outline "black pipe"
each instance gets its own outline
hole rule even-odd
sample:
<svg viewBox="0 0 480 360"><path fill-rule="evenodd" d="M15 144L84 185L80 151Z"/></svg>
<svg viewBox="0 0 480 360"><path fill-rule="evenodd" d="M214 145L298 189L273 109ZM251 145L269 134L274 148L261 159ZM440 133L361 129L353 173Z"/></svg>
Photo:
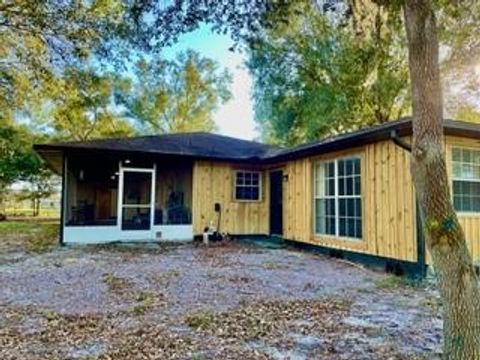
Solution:
<svg viewBox="0 0 480 360"><path fill-rule="evenodd" d="M391 129L390 136L391 140L398 146L409 152L413 151L412 150L412 146L409 144L403 141L399 136L397 132L397 130L393 129L392 131Z"/></svg>

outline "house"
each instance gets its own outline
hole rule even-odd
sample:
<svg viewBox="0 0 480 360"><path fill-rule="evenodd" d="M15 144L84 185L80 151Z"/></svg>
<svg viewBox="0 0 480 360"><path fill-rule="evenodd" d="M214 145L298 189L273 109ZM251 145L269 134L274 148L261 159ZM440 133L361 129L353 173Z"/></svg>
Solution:
<svg viewBox="0 0 480 360"><path fill-rule="evenodd" d="M205 227L212 226L235 235L277 235L291 242L355 260L378 262L382 265L423 270L430 260L425 248L417 216L415 195L409 168L409 155L399 141L408 142L411 135L411 120L403 119L287 149L206 133L175 134L37 145L35 149L62 178L62 200L61 241L65 243L95 243L116 241L175 240L190 240L203 232ZM454 205L464 228L470 250L476 262L480 259L480 125L448 120L445 124L445 147Z"/></svg>

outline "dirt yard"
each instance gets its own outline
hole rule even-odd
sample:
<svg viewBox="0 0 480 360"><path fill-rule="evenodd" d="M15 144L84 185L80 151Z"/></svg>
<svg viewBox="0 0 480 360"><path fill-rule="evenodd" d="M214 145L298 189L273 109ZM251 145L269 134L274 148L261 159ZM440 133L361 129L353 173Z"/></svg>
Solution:
<svg viewBox="0 0 480 360"><path fill-rule="evenodd" d="M0 360L59 359L243 359L439 359L441 347L441 324L438 295L425 285L413 285L402 279L364 269L333 259L289 249L263 249L235 242L207 249L189 244L175 245L52 247L53 232L43 224L15 230L0 224ZM39 238L45 237L46 246Z"/></svg>

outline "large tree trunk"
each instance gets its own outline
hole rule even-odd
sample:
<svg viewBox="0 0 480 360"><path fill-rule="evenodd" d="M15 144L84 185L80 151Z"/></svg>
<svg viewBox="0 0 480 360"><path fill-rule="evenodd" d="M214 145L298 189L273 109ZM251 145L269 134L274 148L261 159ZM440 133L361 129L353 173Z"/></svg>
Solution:
<svg viewBox="0 0 480 360"><path fill-rule="evenodd" d="M411 79L413 100L413 138L411 170L422 215L427 244L431 252L435 269L438 275L440 292L443 299L444 323L444 353L445 359L461 360L480 359L480 295L477 278L467 246L464 233L459 223L451 202L443 142L443 109L438 57L438 42L435 16L430 0L406 0L404 6L404 15L408 41L409 55L409 66Z"/></svg>

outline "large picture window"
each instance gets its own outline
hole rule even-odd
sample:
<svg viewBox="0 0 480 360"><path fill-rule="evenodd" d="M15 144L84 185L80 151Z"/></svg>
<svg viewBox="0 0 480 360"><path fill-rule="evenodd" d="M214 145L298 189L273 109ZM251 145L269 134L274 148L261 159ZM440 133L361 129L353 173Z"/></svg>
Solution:
<svg viewBox="0 0 480 360"><path fill-rule="evenodd" d="M453 164L452 179L453 200L455 210L462 212L480 212L480 151L476 150L461 148L452 148L452 166Z"/></svg>
<svg viewBox="0 0 480 360"><path fill-rule="evenodd" d="M315 165L315 193L314 197L315 205L315 233L340 237L357 238L362 238L362 210L361 187L361 162L359 157L349 157L328 161L320 162Z"/></svg>
<svg viewBox="0 0 480 360"><path fill-rule="evenodd" d="M256 201L260 200L261 188L261 177L260 172L256 171L238 170L235 173L235 199L243 201Z"/></svg>

